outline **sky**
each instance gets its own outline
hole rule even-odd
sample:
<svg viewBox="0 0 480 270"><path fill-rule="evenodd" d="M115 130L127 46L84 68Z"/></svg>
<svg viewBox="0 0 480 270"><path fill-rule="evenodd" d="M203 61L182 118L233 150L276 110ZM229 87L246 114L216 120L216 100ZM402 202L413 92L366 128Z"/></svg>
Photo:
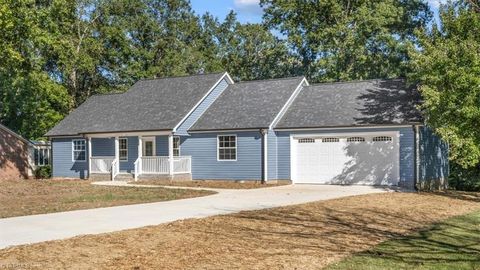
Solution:
<svg viewBox="0 0 480 270"><path fill-rule="evenodd" d="M236 11L238 16L238 20L243 23L256 23L261 22L263 12L259 5L259 0L191 0L192 6L196 13L201 15L208 12L219 18L222 21L228 13L232 10ZM433 12L434 12L435 18L438 18L438 8L441 3L444 3L448 0L427 0L431 7Z"/></svg>

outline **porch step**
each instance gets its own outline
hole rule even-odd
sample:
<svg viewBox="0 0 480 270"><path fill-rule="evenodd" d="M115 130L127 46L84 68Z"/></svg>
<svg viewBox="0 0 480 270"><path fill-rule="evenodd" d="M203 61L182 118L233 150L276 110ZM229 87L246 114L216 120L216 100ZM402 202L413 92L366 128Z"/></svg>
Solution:
<svg viewBox="0 0 480 270"><path fill-rule="evenodd" d="M117 175L114 180L123 181L130 181L134 180L134 175L130 173L121 173Z"/></svg>

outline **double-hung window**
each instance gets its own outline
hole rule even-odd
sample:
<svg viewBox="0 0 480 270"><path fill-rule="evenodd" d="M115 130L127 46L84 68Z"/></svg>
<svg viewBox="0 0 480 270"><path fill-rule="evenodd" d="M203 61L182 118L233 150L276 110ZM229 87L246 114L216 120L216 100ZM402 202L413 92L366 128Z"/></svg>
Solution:
<svg viewBox="0 0 480 270"><path fill-rule="evenodd" d="M222 136L218 136L218 147L217 145L218 153L218 160L227 161L235 161L237 158L237 137L234 135L220 135Z"/></svg>
<svg viewBox="0 0 480 270"><path fill-rule="evenodd" d="M49 164L49 149L47 148L35 148L34 151L34 164L37 166L45 166Z"/></svg>
<svg viewBox="0 0 480 270"><path fill-rule="evenodd" d="M83 139L77 139L72 141L72 155L73 161L86 161L86 141Z"/></svg>
<svg viewBox="0 0 480 270"><path fill-rule="evenodd" d="M173 139L173 156L178 156L176 157L180 156L180 137L178 136L174 136Z"/></svg>
<svg viewBox="0 0 480 270"><path fill-rule="evenodd" d="M128 161L128 139L126 138L119 138L119 157L120 161Z"/></svg>

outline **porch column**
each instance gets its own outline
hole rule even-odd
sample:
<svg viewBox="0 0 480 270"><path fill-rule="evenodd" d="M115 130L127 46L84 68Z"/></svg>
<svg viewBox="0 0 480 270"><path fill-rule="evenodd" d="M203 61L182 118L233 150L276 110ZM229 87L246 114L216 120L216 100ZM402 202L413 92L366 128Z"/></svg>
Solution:
<svg viewBox="0 0 480 270"><path fill-rule="evenodd" d="M140 136L138 136L138 159L139 157L138 172L139 170L138 174L141 174L142 172L142 159L141 159L143 155L143 138Z"/></svg>
<svg viewBox="0 0 480 270"><path fill-rule="evenodd" d="M174 168L173 151L173 135L171 134L169 134L168 139L168 144L169 162L169 175L172 176L174 172L173 173Z"/></svg>
<svg viewBox="0 0 480 270"><path fill-rule="evenodd" d="M114 173L114 176L119 170L120 163L119 162L119 137L115 137L115 152L116 168L117 166L118 170L117 169ZM112 181L114 180L113 178Z"/></svg>
<svg viewBox="0 0 480 270"><path fill-rule="evenodd" d="M91 162L92 163L91 159L92 155L92 141L91 137L88 137L88 176L90 179L92 166Z"/></svg>

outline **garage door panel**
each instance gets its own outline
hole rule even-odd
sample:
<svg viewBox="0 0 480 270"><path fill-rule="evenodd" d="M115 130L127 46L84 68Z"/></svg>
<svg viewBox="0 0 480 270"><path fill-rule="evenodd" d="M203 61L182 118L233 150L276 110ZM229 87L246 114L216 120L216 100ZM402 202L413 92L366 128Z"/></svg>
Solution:
<svg viewBox="0 0 480 270"><path fill-rule="evenodd" d="M391 138L391 141L372 141L376 136L373 134L369 136L363 136L366 141L347 141L348 136L338 137L338 141L323 142L321 138L316 138L314 143L298 143L298 140L294 141L295 144L296 164L292 164L296 169L295 183L343 184L387 185L394 185L398 183L398 162L399 164L398 147L396 137L392 135L387 137Z"/></svg>

